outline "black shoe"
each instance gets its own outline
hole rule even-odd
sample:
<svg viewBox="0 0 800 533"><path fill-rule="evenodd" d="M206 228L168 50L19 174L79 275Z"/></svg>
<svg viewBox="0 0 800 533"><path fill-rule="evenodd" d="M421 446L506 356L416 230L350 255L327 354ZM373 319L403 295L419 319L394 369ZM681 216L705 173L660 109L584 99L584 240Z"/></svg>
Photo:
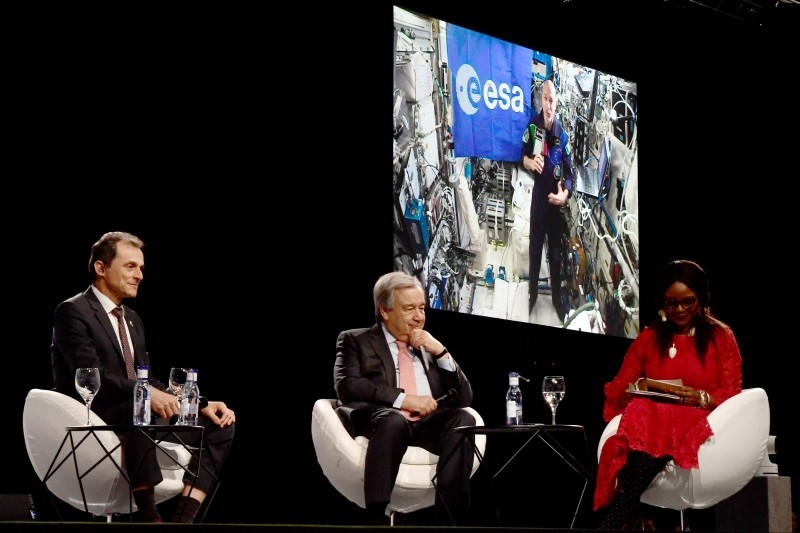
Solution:
<svg viewBox="0 0 800 533"><path fill-rule="evenodd" d="M366 508L367 524L370 525L390 526L390 519L386 512L387 503L379 503L377 504L367 504Z"/></svg>
<svg viewBox="0 0 800 533"><path fill-rule="evenodd" d="M446 506L442 504L442 505L434 505L433 521L432 525L439 526L462 526L469 525L469 509L466 504Z"/></svg>
<svg viewBox="0 0 800 533"><path fill-rule="evenodd" d="M378 526L387 526L391 525L390 523L390 519L387 515L383 514L376 514L368 513L367 518L367 522L366 520L367 525Z"/></svg>
<svg viewBox="0 0 800 533"><path fill-rule="evenodd" d="M132 522L141 523L162 523L162 519L158 512L152 513L144 513L137 510L132 516Z"/></svg>
<svg viewBox="0 0 800 533"><path fill-rule="evenodd" d="M457 509L450 512L437 510L434 514L433 525L436 526L462 526L471 525L467 511Z"/></svg>

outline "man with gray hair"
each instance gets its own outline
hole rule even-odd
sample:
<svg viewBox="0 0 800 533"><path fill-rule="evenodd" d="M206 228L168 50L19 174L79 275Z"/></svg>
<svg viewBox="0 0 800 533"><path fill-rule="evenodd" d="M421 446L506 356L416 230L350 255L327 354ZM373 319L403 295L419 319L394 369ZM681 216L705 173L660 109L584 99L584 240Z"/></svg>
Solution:
<svg viewBox="0 0 800 533"><path fill-rule="evenodd" d="M337 338L334 371L334 385L339 401L338 411L349 423L355 434L367 437L370 442L366 453L364 486L366 507L370 523L388 525L386 511L403 456L409 446L419 446L447 460L437 463L436 522L443 525L462 518L467 508L470 476L474 455L471 445L452 429L475 424L475 418L461 407L470 406L473 396L471 385L460 367L444 345L425 329L426 294L419 279L401 272L392 272L379 277L373 289L376 323L370 327L342 331Z"/></svg>

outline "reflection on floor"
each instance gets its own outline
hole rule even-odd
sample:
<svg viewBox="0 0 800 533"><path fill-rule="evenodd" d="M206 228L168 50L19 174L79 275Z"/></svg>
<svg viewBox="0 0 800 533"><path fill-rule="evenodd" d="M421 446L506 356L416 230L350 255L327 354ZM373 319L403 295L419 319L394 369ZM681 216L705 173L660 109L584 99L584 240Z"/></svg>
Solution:
<svg viewBox="0 0 800 533"><path fill-rule="evenodd" d="M562 327L563 321L559 319L558 315L553 305L551 296L550 294L540 294L537 299L537 301L531 313L530 313L528 322L538 324L551 326Z"/></svg>

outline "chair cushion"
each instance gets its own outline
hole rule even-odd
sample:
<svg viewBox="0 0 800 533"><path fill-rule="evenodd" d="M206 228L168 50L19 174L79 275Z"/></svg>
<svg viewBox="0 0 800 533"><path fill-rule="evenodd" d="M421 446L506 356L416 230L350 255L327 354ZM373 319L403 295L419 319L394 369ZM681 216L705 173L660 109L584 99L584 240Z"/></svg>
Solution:
<svg viewBox="0 0 800 533"><path fill-rule="evenodd" d="M409 446L406 451L402 460L402 464L411 465L426 465L424 466L436 465L438 461L438 456L420 447L414 446ZM369 441L368 439L362 436L355 437L355 442L366 452Z"/></svg>
<svg viewBox="0 0 800 533"><path fill-rule="evenodd" d="M191 456L190 451L180 444L166 441L162 441L157 449L157 454L159 466L162 470L175 470L182 471L184 467L188 466Z"/></svg>

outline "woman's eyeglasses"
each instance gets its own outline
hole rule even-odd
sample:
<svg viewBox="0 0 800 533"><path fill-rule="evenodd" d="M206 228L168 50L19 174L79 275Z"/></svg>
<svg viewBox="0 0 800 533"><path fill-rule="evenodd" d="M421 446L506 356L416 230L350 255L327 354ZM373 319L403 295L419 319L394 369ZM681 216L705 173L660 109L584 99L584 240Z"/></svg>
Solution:
<svg viewBox="0 0 800 533"><path fill-rule="evenodd" d="M681 299L665 298L664 301L664 307L669 310L676 309L679 305L685 310L689 310L694 307L697 302L697 297L691 296L693 297L686 297Z"/></svg>

